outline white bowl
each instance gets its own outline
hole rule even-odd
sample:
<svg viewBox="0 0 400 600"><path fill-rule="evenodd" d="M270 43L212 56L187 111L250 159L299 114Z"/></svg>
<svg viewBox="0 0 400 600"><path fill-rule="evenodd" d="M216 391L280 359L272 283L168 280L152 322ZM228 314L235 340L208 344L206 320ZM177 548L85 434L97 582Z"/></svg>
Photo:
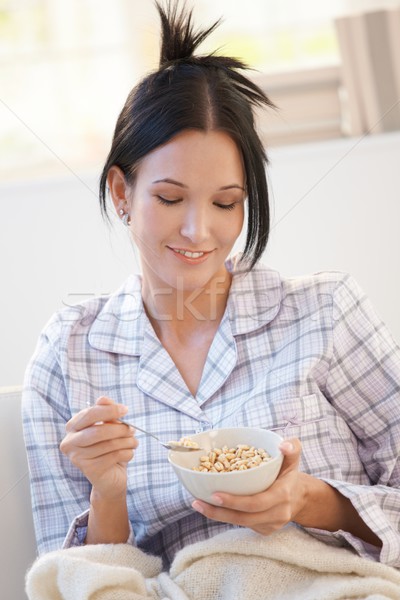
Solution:
<svg viewBox="0 0 400 600"><path fill-rule="evenodd" d="M267 489L275 480L281 468L283 456L279 449L279 445L283 440L279 435L266 429L242 427L237 428L215 429L190 436L192 440L198 443L202 450L185 453L173 451L169 451L168 459L177 476L184 487L196 498L214 504L211 499L212 494L216 492L224 492L237 495L251 495L259 493ZM216 473L208 472L193 471L192 467L199 465L200 457L206 454L213 448L220 448L226 445L231 448L239 444L245 444L265 449L271 456L271 460L264 462L259 466L248 470Z"/></svg>

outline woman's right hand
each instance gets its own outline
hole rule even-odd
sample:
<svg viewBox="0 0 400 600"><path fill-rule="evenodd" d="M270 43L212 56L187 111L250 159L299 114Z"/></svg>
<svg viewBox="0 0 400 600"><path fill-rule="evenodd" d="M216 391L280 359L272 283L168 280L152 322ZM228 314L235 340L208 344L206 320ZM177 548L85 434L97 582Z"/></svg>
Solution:
<svg viewBox="0 0 400 600"><path fill-rule="evenodd" d="M127 463L133 458L138 442L134 436L134 429L118 420L129 410L124 405L118 404L106 397L100 397L94 405L81 411L75 415L67 422L66 429L67 434L60 444L60 449L85 476L91 483L94 491L104 498L112 499L126 494L127 482Z"/></svg>

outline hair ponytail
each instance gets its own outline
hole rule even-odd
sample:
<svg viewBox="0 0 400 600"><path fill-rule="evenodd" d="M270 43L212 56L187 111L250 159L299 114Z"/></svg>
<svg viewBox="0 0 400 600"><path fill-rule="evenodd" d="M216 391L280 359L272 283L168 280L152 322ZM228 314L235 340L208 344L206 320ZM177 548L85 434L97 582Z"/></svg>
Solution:
<svg viewBox="0 0 400 600"><path fill-rule="evenodd" d="M190 59L193 55L196 49L216 28L220 24L220 19L207 29L194 32L192 17L193 9L186 10L184 5L178 13L178 6L179 2L173 2L169 0L165 10L157 0L155 3L160 16L161 24L161 46L159 67L161 68L169 65L171 62Z"/></svg>
<svg viewBox="0 0 400 600"><path fill-rule="evenodd" d="M192 19L193 9L187 10L184 5L178 13L179 0L175 2L168 0L166 9L156 0L155 4L160 16L162 30L161 34L160 69L170 67L172 63L183 62L204 67L222 69L235 82L239 89L252 103L260 105L265 104L272 108L276 108L263 91L249 79L237 72L237 70L249 70L248 66L242 61L232 57L220 56L215 54L196 56L194 53L197 48L221 23L221 19L217 20L213 25L206 29L194 32Z"/></svg>

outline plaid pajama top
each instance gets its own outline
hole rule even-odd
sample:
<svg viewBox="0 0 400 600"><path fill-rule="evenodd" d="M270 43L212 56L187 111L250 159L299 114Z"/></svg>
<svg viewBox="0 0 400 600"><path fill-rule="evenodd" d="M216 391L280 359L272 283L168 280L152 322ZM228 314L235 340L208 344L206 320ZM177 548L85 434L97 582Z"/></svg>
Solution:
<svg viewBox="0 0 400 600"><path fill-rule="evenodd" d="M303 446L300 469L329 483L349 499L362 518L383 542L381 550L342 530L333 533L313 528L307 531L330 544L351 545L359 554L400 568L400 350L353 277L339 272L318 273L307 277L284 279L275 271L259 264L247 274L227 263L233 277L226 310L211 346L196 397L192 396L168 353L158 339L142 307L140 275L131 275L119 290L110 296L96 298L57 312L45 327L26 371L23 398L23 420L30 470L34 519L39 552L81 544L85 538L91 484L58 448L65 434L66 420L103 394L130 407L126 419L169 440L214 428L250 425L274 430L284 437L299 437ZM167 461L167 453L155 440L138 432L139 447L129 465L127 502L132 532L131 541L146 551L163 556L166 567L178 550L189 543L204 539L233 526L206 519L191 508L192 498L180 484Z"/></svg>

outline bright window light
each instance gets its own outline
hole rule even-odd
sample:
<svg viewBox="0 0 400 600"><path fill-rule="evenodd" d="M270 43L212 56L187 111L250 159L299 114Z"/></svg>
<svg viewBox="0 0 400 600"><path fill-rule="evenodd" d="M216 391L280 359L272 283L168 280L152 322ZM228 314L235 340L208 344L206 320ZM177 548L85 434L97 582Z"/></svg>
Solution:
<svg viewBox="0 0 400 600"><path fill-rule="evenodd" d="M144 74L157 66L159 35L158 17L152 1L133 0L12 0L0 3L0 149L2 157L1 179L66 174L70 171L99 170L107 154L117 116L129 91ZM259 71L270 72L333 64L339 60L333 21L336 12L356 3L337 1L252 0L245 4L228 0L197 0L192 2L196 22L204 26L223 16L222 25L203 46L204 52L219 47L221 52L241 58Z"/></svg>

